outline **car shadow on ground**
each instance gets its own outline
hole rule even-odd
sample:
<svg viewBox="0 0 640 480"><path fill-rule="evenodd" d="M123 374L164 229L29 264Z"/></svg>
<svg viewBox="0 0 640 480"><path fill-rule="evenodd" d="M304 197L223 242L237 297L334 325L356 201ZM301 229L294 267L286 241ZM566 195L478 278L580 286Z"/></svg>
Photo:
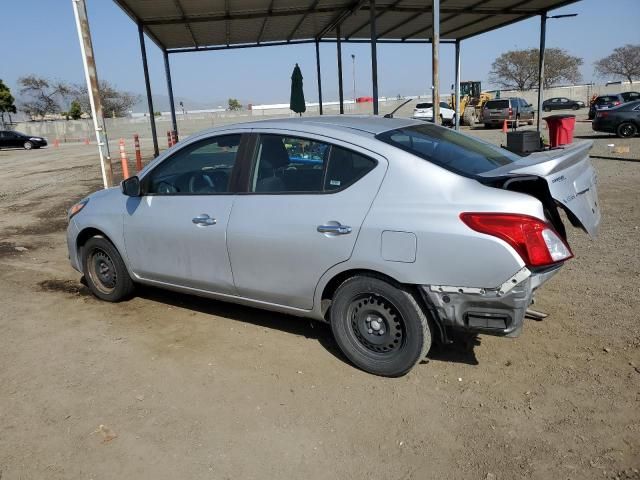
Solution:
<svg viewBox="0 0 640 480"><path fill-rule="evenodd" d="M137 297L186 309L209 315L217 316L266 328L275 329L291 334L318 341L332 355L347 364L351 365L347 358L343 355L334 339L329 325L318 321L221 301L166 290L152 287L138 285L135 293ZM479 365L473 349L481 343L477 336L461 335L454 335L450 344L444 345L435 339L432 348L423 363L430 361L439 361L472 365Z"/></svg>

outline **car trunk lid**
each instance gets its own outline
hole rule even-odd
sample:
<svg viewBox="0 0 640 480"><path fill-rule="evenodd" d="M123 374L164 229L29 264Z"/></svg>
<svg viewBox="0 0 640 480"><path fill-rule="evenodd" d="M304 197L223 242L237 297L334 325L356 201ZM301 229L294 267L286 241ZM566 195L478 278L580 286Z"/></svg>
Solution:
<svg viewBox="0 0 640 480"><path fill-rule="evenodd" d="M581 141L563 148L542 152L537 152L527 156L518 161L479 175L488 179L509 176L515 177L524 176L534 176L544 179L554 200L567 211L574 216L581 227L594 239L597 234L601 216L597 193L597 176L588 153L592 146L593 141Z"/></svg>

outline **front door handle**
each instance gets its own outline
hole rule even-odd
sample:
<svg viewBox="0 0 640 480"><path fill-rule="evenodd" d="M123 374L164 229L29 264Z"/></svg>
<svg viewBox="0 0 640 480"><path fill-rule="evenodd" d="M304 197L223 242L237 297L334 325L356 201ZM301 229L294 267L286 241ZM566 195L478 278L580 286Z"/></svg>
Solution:
<svg viewBox="0 0 640 480"><path fill-rule="evenodd" d="M318 232L330 235L343 235L348 234L352 232L352 228L350 226L342 225L336 221L336 224L332 224L320 225L316 228Z"/></svg>
<svg viewBox="0 0 640 480"><path fill-rule="evenodd" d="M213 218L206 214L202 214L193 218L192 221L194 224L199 225L206 226L215 225L217 222L215 218Z"/></svg>

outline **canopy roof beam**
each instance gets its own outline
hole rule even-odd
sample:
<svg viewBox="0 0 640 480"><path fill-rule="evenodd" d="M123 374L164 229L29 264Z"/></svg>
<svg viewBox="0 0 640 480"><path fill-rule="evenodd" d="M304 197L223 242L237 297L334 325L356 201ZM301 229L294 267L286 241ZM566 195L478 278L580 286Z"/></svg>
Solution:
<svg viewBox="0 0 640 480"><path fill-rule="evenodd" d="M180 14L182 18L185 27L189 33L192 40L195 48L198 48L198 43L195 36L190 24L186 17L184 10L179 0L173 0L176 8Z"/></svg>
<svg viewBox="0 0 640 480"><path fill-rule="evenodd" d="M319 2L319 0L314 0L312 4L302 15L302 16L296 25L287 38L287 41L291 41L295 34L309 14L314 12Z"/></svg>

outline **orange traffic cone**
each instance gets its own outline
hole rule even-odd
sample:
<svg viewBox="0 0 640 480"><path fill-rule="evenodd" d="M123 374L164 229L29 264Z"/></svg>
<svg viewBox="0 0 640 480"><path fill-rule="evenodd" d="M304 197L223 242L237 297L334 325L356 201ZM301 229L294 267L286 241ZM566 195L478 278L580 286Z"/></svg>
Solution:
<svg viewBox="0 0 640 480"><path fill-rule="evenodd" d="M128 162L126 153L125 148L125 144L124 139L120 138L119 146L121 162L123 178L124 179L130 178L129 177Z"/></svg>
<svg viewBox="0 0 640 480"><path fill-rule="evenodd" d="M503 122L502 131L503 133L507 133L508 131L507 121L506 118Z"/></svg>
<svg viewBox="0 0 640 480"><path fill-rule="evenodd" d="M88 137L85 137L84 143L85 145L89 145L90 144L89 139Z"/></svg>
<svg viewBox="0 0 640 480"><path fill-rule="evenodd" d="M56 138L55 137L53 144L54 147L57 148L59 147L59 140Z"/></svg>

